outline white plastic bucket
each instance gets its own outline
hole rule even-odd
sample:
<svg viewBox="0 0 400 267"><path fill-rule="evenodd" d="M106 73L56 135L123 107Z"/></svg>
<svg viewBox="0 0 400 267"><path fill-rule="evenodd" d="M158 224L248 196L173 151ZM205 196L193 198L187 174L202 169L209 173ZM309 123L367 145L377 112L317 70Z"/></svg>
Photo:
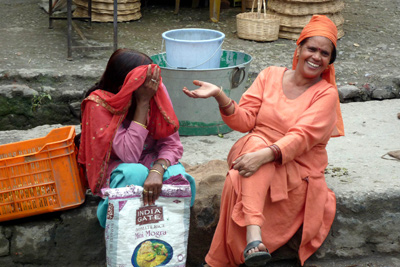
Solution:
<svg viewBox="0 0 400 267"><path fill-rule="evenodd" d="M162 34L163 42L165 41L166 55L166 61L169 67L180 69L208 69L219 68L221 55L222 53L221 47L225 37L224 33L215 30L203 29L189 28L187 29L179 29L167 31Z"/></svg>

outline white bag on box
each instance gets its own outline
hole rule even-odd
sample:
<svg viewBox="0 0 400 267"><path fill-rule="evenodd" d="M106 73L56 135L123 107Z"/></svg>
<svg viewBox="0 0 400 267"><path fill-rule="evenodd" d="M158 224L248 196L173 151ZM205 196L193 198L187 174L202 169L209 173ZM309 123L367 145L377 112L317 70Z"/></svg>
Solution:
<svg viewBox="0 0 400 267"><path fill-rule="evenodd" d="M180 267L184 267L186 263L190 215L191 192L189 183L182 175L178 175L165 180L162 187L162 191L159 198L153 206L144 206L142 196L143 187L139 186L131 186L122 188L108 189L103 189L103 194L109 197L109 204L105 232L107 266L112 267L132 266L139 267L169 266Z"/></svg>

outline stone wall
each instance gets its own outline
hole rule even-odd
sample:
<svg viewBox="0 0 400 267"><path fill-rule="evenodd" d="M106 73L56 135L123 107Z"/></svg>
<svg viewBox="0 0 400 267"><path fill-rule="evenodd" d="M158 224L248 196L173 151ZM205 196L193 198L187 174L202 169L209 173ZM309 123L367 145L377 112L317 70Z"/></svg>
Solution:
<svg viewBox="0 0 400 267"><path fill-rule="evenodd" d="M0 266L105 266L105 257L104 230L99 226L96 215L96 211L99 198L87 193L85 204L73 209L40 215L0 223ZM399 229L400 221L400 195L394 191L380 194L359 197L337 193L337 215L329 235L320 249L309 260L317 260L321 259L331 261L360 257L366 257L397 256L400 251L400 233ZM186 166L188 172L197 179L197 192L195 204L191 211L187 266L194 267L203 260L208 249L218 220L220 196L225 177L227 166L224 161L215 160L205 164L196 166ZM296 260L296 252L300 239L299 232L288 244L273 253L273 260Z"/></svg>
<svg viewBox="0 0 400 267"><path fill-rule="evenodd" d="M79 207L61 212L57 212L34 216L21 219L4 222L0 223L0 266L105 266L105 250L103 234L103 230L100 226L97 220L96 213L98 199L88 194L85 203Z"/></svg>
<svg viewBox="0 0 400 267"><path fill-rule="evenodd" d="M39 73L32 73L25 75L19 74L13 74L3 75L0 85L0 130L28 129L37 126L47 124L70 124L75 125L79 124L80 110L80 104L83 98L83 93L95 83L96 79L93 77L78 77L62 76L58 77L53 74ZM379 100L400 98L400 78L393 78L392 83L384 86L377 86L373 84L366 84L359 86L348 84L339 87L339 94L341 103L360 101ZM257 73L251 73L249 83L250 85L255 78ZM71 91L72 84L79 84L81 87Z"/></svg>

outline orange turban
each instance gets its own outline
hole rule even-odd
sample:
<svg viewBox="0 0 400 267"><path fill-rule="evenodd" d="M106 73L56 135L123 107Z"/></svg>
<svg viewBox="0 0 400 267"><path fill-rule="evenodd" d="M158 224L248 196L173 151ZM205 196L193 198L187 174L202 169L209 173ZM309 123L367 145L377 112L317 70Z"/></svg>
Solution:
<svg viewBox="0 0 400 267"><path fill-rule="evenodd" d="M313 15L309 23L304 27L296 43L298 45L305 39L310 37L317 36L322 36L328 38L333 44L336 49L337 41L337 29L335 24L327 17L323 15ZM336 108L337 118L337 123L335 128L332 134L333 137L344 136L344 128L342 116L340 108L340 102L338 97L337 110ZM328 68L322 74L322 78L333 85L334 85L337 90L337 86L335 80L335 71L333 63L328 66ZM297 54L295 50L293 60L293 69L295 69L297 65L298 60L296 56Z"/></svg>

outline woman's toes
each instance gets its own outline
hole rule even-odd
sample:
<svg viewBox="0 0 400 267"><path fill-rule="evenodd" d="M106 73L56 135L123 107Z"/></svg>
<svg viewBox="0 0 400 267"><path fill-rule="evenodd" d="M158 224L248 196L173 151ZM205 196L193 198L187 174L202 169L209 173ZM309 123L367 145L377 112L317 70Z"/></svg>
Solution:
<svg viewBox="0 0 400 267"><path fill-rule="evenodd" d="M266 246L262 243L261 242L258 246L253 248L249 250L247 254L249 255L255 252L264 251L265 251L267 250Z"/></svg>
<svg viewBox="0 0 400 267"><path fill-rule="evenodd" d="M267 250L266 246L262 243L260 243L257 248L258 251L266 251Z"/></svg>
<svg viewBox="0 0 400 267"><path fill-rule="evenodd" d="M249 255L253 253L258 252L260 251L258 247L257 247L250 249L247 254Z"/></svg>

